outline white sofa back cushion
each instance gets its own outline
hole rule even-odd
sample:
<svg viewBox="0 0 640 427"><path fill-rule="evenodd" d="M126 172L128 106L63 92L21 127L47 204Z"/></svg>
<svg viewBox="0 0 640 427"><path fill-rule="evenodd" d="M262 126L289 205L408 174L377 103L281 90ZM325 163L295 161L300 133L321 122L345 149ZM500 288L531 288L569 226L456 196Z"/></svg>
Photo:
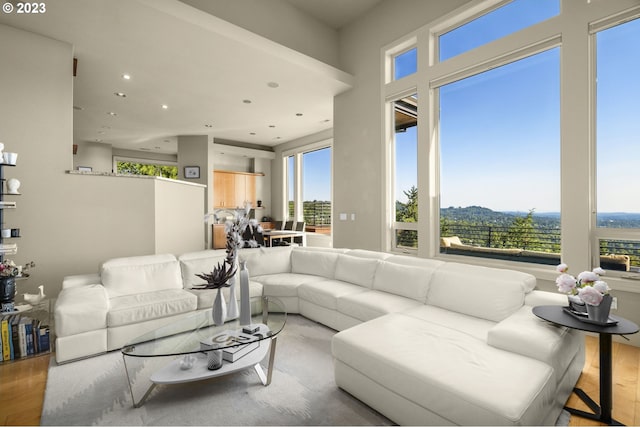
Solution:
<svg viewBox="0 0 640 427"><path fill-rule="evenodd" d="M209 273L219 264L223 264L227 255L225 250L220 249L218 250L208 250L188 253L179 256L178 260L180 263L183 285L185 289L190 289L195 285L205 284L206 281L196 276L196 274Z"/></svg>
<svg viewBox="0 0 640 427"><path fill-rule="evenodd" d="M373 289L413 299L420 302L425 303L433 270L429 268L398 264L386 261L380 261L375 276L373 283Z"/></svg>
<svg viewBox="0 0 640 427"><path fill-rule="evenodd" d="M438 268L433 275L427 299L428 304L461 313L497 322L501 321L522 307L526 293L530 292L536 286L536 280L534 276L528 274L510 270L505 270L450 262Z"/></svg>
<svg viewBox="0 0 640 427"><path fill-rule="evenodd" d="M379 261L379 260L371 258L363 258L342 254L340 254L336 262L335 275L335 279L354 284L371 289L373 285L373 281Z"/></svg>
<svg viewBox="0 0 640 427"><path fill-rule="evenodd" d="M272 274L291 273L291 247L283 246L281 247L264 247L252 249L243 249L239 251L239 261L246 261L246 267L249 272L249 276L253 277Z"/></svg>
<svg viewBox="0 0 640 427"><path fill-rule="evenodd" d="M328 250L327 251L309 250L295 248L291 254L291 273L314 275L332 279L334 278L335 270L338 257L341 252Z"/></svg>
<svg viewBox="0 0 640 427"><path fill-rule="evenodd" d="M159 255L138 256L112 259L102 264L101 271L102 283L110 298L118 296L129 295L167 289L179 289L183 287L179 262L172 254L161 254Z"/></svg>

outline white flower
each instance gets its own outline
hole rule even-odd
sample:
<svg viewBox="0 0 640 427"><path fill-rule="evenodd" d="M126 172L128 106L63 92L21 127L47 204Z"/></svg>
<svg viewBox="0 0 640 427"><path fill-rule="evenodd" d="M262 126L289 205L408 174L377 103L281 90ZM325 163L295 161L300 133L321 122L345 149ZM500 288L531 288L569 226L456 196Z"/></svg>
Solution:
<svg viewBox="0 0 640 427"><path fill-rule="evenodd" d="M560 273L566 273L568 270L568 265L564 263L562 263L556 266L556 271Z"/></svg>
<svg viewBox="0 0 640 427"><path fill-rule="evenodd" d="M568 274L564 273L557 277L556 282L559 292L566 293L573 293L576 286L576 279L572 276Z"/></svg>
<svg viewBox="0 0 640 427"><path fill-rule="evenodd" d="M593 269L593 273L597 274L598 275L605 275L605 270L600 267L597 267Z"/></svg>
<svg viewBox="0 0 640 427"><path fill-rule="evenodd" d="M603 296L598 290L591 286L587 286L580 289L579 292L579 297L586 303L590 305L597 306L602 302Z"/></svg>
<svg viewBox="0 0 640 427"><path fill-rule="evenodd" d="M582 271L578 276L578 281L583 284L586 283L595 282L599 280L599 275L591 271Z"/></svg>
<svg viewBox="0 0 640 427"><path fill-rule="evenodd" d="M602 281L596 281L593 286L593 288L597 290L602 294L607 294L610 289L610 288L606 282Z"/></svg>

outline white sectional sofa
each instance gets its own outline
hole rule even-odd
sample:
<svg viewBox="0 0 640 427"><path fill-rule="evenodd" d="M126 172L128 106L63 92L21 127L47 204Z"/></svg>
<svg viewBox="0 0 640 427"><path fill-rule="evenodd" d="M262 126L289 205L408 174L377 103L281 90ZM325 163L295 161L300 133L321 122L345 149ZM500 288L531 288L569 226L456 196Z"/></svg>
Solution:
<svg viewBox="0 0 640 427"><path fill-rule="evenodd" d="M279 298L289 313L297 313L337 330L332 342L337 385L399 424L420 425L537 425L554 423L580 375L584 362L584 339L578 331L552 326L531 314L532 306L546 304L563 305L567 300L562 295L535 290L535 278L525 273L360 250L278 247L242 250L239 257L247 261L251 279L251 294ZM209 270L226 255L223 251L201 251L176 257L169 255L123 258L104 262L98 274L66 277L55 308L57 361L62 362L117 349L136 336L197 310L210 310L215 291L193 291L189 288L200 281L194 274Z"/></svg>

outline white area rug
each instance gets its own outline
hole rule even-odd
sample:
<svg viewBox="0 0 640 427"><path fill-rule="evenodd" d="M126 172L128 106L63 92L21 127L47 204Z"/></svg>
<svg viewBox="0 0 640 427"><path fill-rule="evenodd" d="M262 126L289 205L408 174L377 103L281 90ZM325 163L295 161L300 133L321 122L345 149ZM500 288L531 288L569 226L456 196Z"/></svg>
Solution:
<svg viewBox="0 0 640 427"><path fill-rule="evenodd" d="M49 371L41 421L41 425L318 425L390 425L392 422L337 387L334 381L330 344L334 331L300 316L290 315L284 330L278 338L275 368L271 385L264 387L253 370L249 370L217 379L187 384L157 387L140 409L133 408L129 388L121 354L117 351L104 355L58 366L53 359ZM565 410L558 420L557 425L568 425L569 415Z"/></svg>
<svg viewBox="0 0 640 427"><path fill-rule="evenodd" d="M59 366L53 360L49 372L41 421L41 425L390 425L390 421L337 387L334 381L330 342L334 331L300 316L290 315L284 330L278 338L274 373L271 385L264 387L252 369L217 379L186 384L156 387L142 408L133 408L122 357L119 351Z"/></svg>

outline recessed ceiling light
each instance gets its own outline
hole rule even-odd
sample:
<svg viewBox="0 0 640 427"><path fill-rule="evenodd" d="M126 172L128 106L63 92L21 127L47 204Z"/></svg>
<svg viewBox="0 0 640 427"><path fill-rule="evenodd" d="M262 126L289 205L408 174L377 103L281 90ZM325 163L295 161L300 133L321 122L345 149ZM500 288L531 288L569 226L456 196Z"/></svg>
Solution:
<svg viewBox="0 0 640 427"><path fill-rule="evenodd" d="M208 128L213 128L213 125L211 124L205 124L204 126Z"/></svg>
<svg viewBox="0 0 640 427"><path fill-rule="evenodd" d="M248 104L252 103L252 101L248 99L244 99L242 102L246 104Z"/></svg>
<svg viewBox="0 0 640 427"><path fill-rule="evenodd" d="M96 139L93 141L98 142L102 142L102 139Z"/></svg>
<svg viewBox="0 0 640 427"><path fill-rule="evenodd" d="M254 136L257 134L254 132L250 132L250 135Z"/></svg>
<svg viewBox="0 0 640 427"><path fill-rule="evenodd" d="M275 82L271 81L273 82L268 82L267 85L268 87L273 88L278 88L279 86L280 85L276 82Z"/></svg>
<svg viewBox="0 0 640 427"><path fill-rule="evenodd" d="M280 139L282 138L279 136L278 135L275 139L279 140Z"/></svg>
<svg viewBox="0 0 640 427"><path fill-rule="evenodd" d="M127 96L125 93L121 92L114 92L114 95L118 97L122 97L123 98Z"/></svg>
<svg viewBox="0 0 640 427"><path fill-rule="evenodd" d="M104 125L102 126L101 127L101 128L106 129L111 129L111 127L109 126Z"/></svg>
<svg viewBox="0 0 640 427"><path fill-rule="evenodd" d="M113 112L107 112L107 114L113 117L117 116L117 113Z"/></svg>
<svg viewBox="0 0 640 427"><path fill-rule="evenodd" d="M296 113L296 116L300 117L303 116L303 113Z"/></svg>
<svg viewBox="0 0 640 427"><path fill-rule="evenodd" d="M163 142L168 143L172 142L171 141L167 139L166 139L164 140L163 141Z"/></svg>
<svg viewBox="0 0 640 427"><path fill-rule="evenodd" d="M73 106L74 111L75 110L80 110L78 111L84 110L84 108L80 106Z"/></svg>
<svg viewBox="0 0 640 427"><path fill-rule="evenodd" d="M131 78L131 76L129 74L125 73L123 75L122 73L122 78L126 80L130 80Z"/></svg>
<svg viewBox="0 0 640 427"><path fill-rule="evenodd" d="M322 122L327 123L331 121L332 120L328 119L326 119Z"/></svg>
<svg viewBox="0 0 640 427"><path fill-rule="evenodd" d="M269 128L274 128L277 126L273 125L269 125Z"/></svg>
<svg viewBox="0 0 640 427"><path fill-rule="evenodd" d="M162 147L157 146L153 147L156 149L160 149Z"/></svg>
<svg viewBox="0 0 640 427"><path fill-rule="evenodd" d="M101 134L105 134L107 132L103 131L98 131L97 133L101 135Z"/></svg>
<svg viewBox="0 0 640 427"><path fill-rule="evenodd" d="M163 105L162 103L161 108L166 110L167 109L169 108L168 105L164 104Z"/></svg>

